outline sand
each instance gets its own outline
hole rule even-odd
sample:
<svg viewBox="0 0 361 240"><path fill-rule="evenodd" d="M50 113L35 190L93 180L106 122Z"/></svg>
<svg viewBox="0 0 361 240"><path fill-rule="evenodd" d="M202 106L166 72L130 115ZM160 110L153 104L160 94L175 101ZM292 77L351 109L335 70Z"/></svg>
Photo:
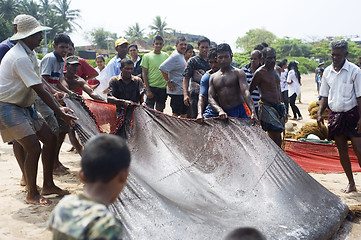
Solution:
<svg viewBox="0 0 361 240"><path fill-rule="evenodd" d="M12 146L5 143L0 143L0 162L1 166L0 171L0 239L5 240L21 240L26 239L33 240L40 240L51 239L51 233L46 228L47 221L50 213L56 204L60 199L54 195L48 197L54 203L50 206L39 206L29 205L24 202L25 196L25 189L20 184L21 172L18 166L12 151ZM79 169L80 156L74 153L66 151L71 147L68 143L64 143L61 152L60 158L62 163L70 168L70 174L63 176L55 176L55 183L59 186L70 191L72 193L78 193L83 191L83 184L78 180L77 173ZM346 202L349 207L361 205L361 192L356 192L348 194L343 193L339 190L347 185L347 181L346 177L343 173L333 174L319 174L311 173L310 175L316 179L321 184ZM313 74L302 76L302 104L298 104L304 119L300 121L291 121L297 124L297 128L301 128L303 124L316 121L309 119L307 109L309 102L317 100L316 87ZM338 240L345 239L361 239L361 221L359 217L351 221L346 220L334 238ZM355 173L355 179L358 189L361 189L361 173ZM38 186L42 186L42 166L40 160L38 178ZM168 101L166 112L170 113L169 103Z"/></svg>

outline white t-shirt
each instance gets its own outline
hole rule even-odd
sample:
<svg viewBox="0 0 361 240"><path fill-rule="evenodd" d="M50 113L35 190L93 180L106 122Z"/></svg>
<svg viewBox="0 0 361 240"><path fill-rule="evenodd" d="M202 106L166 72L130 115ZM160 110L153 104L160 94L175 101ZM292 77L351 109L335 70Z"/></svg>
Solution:
<svg viewBox="0 0 361 240"><path fill-rule="evenodd" d="M322 78L322 82L320 92L320 96L324 97L328 97L328 104L331 110L335 112L345 112L350 110L357 105L357 98L361 96L361 69L354 64L346 60L343 66L339 72L336 72L333 67L333 64L327 67L324 72Z"/></svg>
<svg viewBox="0 0 361 240"><path fill-rule="evenodd" d="M288 96L291 97L295 92L297 96L301 93L300 85L299 81L294 70L293 69L288 72L287 81L287 83L291 83L288 86Z"/></svg>
<svg viewBox="0 0 361 240"><path fill-rule="evenodd" d="M100 82L99 85L94 89L94 93L95 92L99 95L105 99L107 99L107 94L104 94L103 91L109 87L109 80L107 76L107 71L106 66L101 72L97 66L95 69L98 73L99 75L95 78Z"/></svg>
<svg viewBox="0 0 361 240"><path fill-rule="evenodd" d="M36 92L30 87L42 83L39 71L39 67L37 57L35 51L30 50L21 40L16 45L7 52L2 61L0 67L0 101L17 105L21 107L28 107L33 104L37 96Z"/></svg>
<svg viewBox="0 0 361 240"><path fill-rule="evenodd" d="M287 74L288 70L286 69L282 72L281 72L280 76L280 80L281 92L287 91L288 89L287 78Z"/></svg>

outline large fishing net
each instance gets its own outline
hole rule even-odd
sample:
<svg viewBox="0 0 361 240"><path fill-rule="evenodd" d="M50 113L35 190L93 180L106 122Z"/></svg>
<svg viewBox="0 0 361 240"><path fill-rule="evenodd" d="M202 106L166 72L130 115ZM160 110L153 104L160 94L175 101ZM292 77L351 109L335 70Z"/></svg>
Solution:
<svg viewBox="0 0 361 240"><path fill-rule="evenodd" d="M114 106L93 101L74 103L75 113L79 119L77 129L89 127L88 120L94 118L93 130L117 133L126 138L132 154L131 172L126 186L115 203L109 207L120 218L126 228L126 239L194 239L205 240L222 239L229 232L238 227L254 227L261 231L268 239L329 239L339 227L348 213L348 209L344 202L326 189L310 176L277 146L272 141L259 126L252 126L249 120L233 119L226 121L211 119L199 125L194 120L180 119L137 105L124 110L117 120ZM82 113L78 108L86 109Z"/></svg>

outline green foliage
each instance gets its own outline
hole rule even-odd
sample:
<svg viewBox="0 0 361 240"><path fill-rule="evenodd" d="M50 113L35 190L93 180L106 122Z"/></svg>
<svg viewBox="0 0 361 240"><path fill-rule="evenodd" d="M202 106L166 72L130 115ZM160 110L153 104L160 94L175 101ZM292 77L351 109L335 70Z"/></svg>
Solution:
<svg viewBox="0 0 361 240"><path fill-rule="evenodd" d="M276 36L272 33L264 29L250 29L246 34L246 35L240 38L240 36L236 41L236 47L240 49L244 49L245 51L249 51L253 49L256 45L260 44L263 42L270 44L276 39Z"/></svg>
<svg viewBox="0 0 361 240"><path fill-rule="evenodd" d="M288 63L291 61L298 61L299 63L298 67L301 74L311 73L315 71L315 67L316 69L318 66L318 62L315 61L308 58L302 57L287 57ZM283 60L283 58L281 59L280 57L279 61Z"/></svg>
<svg viewBox="0 0 361 240"><path fill-rule="evenodd" d="M11 24L4 19L2 18L0 18L0 30L1 28L0 35L0 42L1 42L9 37L13 34L13 28Z"/></svg>
<svg viewBox="0 0 361 240"><path fill-rule="evenodd" d="M96 45L96 48L101 49L108 49L108 47L113 49L116 38L117 40L117 35L116 33L112 33L108 31L105 31L104 28L98 28L96 29L91 30L93 31L88 32L88 37L92 43L92 44Z"/></svg>
<svg viewBox="0 0 361 240"><path fill-rule="evenodd" d="M246 64L249 63L249 54L251 53L247 52L243 52L245 53L234 53L233 56L233 60L237 62L238 67L240 68Z"/></svg>
<svg viewBox="0 0 361 240"><path fill-rule="evenodd" d="M348 51L349 53L347 57L348 60L354 63L356 63L358 62L358 58L361 57L361 46L356 44L356 43L348 41L349 47Z"/></svg>
<svg viewBox="0 0 361 240"><path fill-rule="evenodd" d="M42 53L37 53L37 58L40 60L42 60L44 56Z"/></svg>
<svg viewBox="0 0 361 240"><path fill-rule="evenodd" d="M149 27L151 30L152 31L151 36L152 34L154 38L155 35L158 35L164 38L168 32L169 31L173 29L166 27L168 25L165 20L166 19L162 20L160 16L156 16L153 20L153 25L150 25Z"/></svg>
<svg viewBox="0 0 361 240"><path fill-rule="evenodd" d="M169 56L175 49L172 45L167 45L163 47L162 51L166 52Z"/></svg>
<svg viewBox="0 0 361 240"><path fill-rule="evenodd" d="M322 40L317 42L311 43L312 48L311 52L311 56L315 58L315 59L319 59L320 62L323 62L331 60L331 55L330 46L329 48L330 41L325 39Z"/></svg>
<svg viewBox="0 0 361 240"><path fill-rule="evenodd" d="M144 37L144 29L141 29L138 22L134 26L130 26L125 32L125 36L128 41L130 42L134 42L136 40L145 38Z"/></svg>
<svg viewBox="0 0 361 240"><path fill-rule="evenodd" d="M310 57L311 55L311 51L312 47L308 44L302 43L303 42L299 39L291 39L288 37L287 37L280 39L276 39L274 43L270 44L270 46L274 48L276 51L277 55L279 58L283 58L291 56L298 57Z"/></svg>

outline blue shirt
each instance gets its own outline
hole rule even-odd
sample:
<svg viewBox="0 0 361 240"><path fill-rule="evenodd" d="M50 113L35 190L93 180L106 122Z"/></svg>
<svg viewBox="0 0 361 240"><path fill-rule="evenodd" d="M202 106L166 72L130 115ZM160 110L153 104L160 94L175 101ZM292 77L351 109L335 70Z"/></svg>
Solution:
<svg viewBox="0 0 361 240"><path fill-rule="evenodd" d="M121 61L122 59L117 55L110 60L107 66L107 78L110 79L111 77L120 75L121 71L120 69L121 65ZM126 58L128 58L127 55Z"/></svg>
<svg viewBox="0 0 361 240"><path fill-rule="evenodd" d="M210 75L207 71L202 77L201 79L200 86L200 93L198 94L205 96L207 99L208 97L209 83Z"/></svg>
<svg viewBox="0 0 361 240"><path fill-rule="evenodd" d="M15 42L10 40L10 38L7 39L0 43L0 64L2 60L6 53L14 46L15 46Z"/></svg>

